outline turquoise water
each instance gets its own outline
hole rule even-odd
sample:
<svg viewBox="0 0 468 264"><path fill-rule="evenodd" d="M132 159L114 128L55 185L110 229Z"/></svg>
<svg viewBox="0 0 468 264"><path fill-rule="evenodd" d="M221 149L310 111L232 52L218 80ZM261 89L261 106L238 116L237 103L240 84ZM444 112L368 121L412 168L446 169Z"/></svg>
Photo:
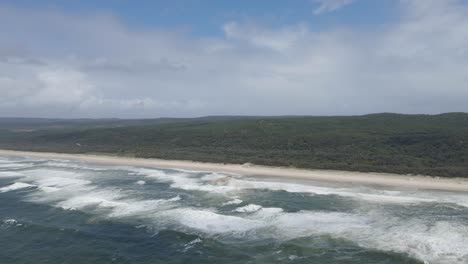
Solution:
<svg viewBox="0 0 468 264"><path fill-rule="evenodd" d="M430 263L455 264L468 262L468 195L454 193L338 186L307 182L279 181L274 179L244 178L227 174L132 167L100 166L66 160L53 160L30 158L0 157L0 263L321 263L373 264Z"/></svg>

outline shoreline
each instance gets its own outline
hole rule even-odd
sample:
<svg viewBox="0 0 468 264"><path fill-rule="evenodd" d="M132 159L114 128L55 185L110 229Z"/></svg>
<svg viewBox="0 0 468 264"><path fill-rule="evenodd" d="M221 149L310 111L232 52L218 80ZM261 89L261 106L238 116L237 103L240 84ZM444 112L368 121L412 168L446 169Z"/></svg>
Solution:
<svg viewBox="0 0 468 264"><path fill-rule="evenodd" d="M357 172L326 170L303 169L257 165L226 164L176 160L152 159L86 154L76 154L3 150L0 149L0 155L7 156L50 158L66 159L103 165L130 166L150 167L170 169L182 169L187 170L237 174L243 176L284 179L285 180L297 180L370 186L377 185L375 186L389 187L449 191L468 192L468 179L462 178L447 178L424 176L411 176L387 173L367 172Z"/></svg>

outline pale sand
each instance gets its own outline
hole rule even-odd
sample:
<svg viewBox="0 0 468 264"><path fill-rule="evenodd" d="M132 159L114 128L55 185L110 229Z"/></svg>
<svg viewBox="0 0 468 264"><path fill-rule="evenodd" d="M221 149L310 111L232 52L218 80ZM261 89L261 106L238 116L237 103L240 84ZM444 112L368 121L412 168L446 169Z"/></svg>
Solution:
<svg viewBox="0 0 468 264"><path fill-rule="evenodd" d="M275 177L284 179L295 180L304 180L330 182L345 184L362 185L374 185L390 187L417 189L426 189L448 191L459 191L468 192L468 179L460 178L446 178L422 176L413 176L383 173L371 173L325 170L317 170L299 169L283 167L275 167L255 165L223 164L173 160L134 158L84 154L70 154L38 152L28 152L5 150L0 150L0 155L9 156L14 156L67 159L104 165L134 166L164 168L179 169L198 171L221 172L237 174L247 176Z"/></svg>

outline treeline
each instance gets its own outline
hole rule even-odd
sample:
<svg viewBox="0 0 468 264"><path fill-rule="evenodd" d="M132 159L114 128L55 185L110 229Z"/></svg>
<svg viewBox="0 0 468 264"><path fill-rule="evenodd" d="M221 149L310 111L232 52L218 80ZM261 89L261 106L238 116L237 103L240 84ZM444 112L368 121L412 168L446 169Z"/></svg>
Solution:
<svg viewBox="0 0 468 264"><path fill-rule="evenodd" d="M417 115L377 114L361 116L331 117L210 117L195 119L172 119L164 121L151 120L141 121L114 121L108 126L93 120L93 126L81 124L77 126L70 125L63 128L40 126L36 129L31 125L24 131L16 125L14 129L4 124L0 130L0 148L8 149L76 153L102 153L149 158L180 159L211 162L232 163L249 163L278 166L288 166L305 168L387 172L407 174L420 174L453 177L468 177L468 113L451 113L439 115Z"/></svg>

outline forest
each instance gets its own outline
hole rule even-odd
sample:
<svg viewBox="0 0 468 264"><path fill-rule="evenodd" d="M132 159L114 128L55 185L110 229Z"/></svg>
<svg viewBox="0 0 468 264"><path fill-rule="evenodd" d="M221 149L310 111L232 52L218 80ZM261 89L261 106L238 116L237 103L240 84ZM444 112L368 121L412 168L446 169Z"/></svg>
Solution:
<svg viewBox="0 0 468 264"><path fill-rule="evenodd" d="M258 117L226 116L176 119L171 118L130 120L114 119L81 119L77 120L55 119L34 119L0 118L0 149L71 153L88 153L150 158L174 159L238 164L249 163L264 165L294 167L301 168L383 172L429 175L447 177L468 177L468 113L451 113L435 115L408 115L383 113L359 116L302 116Z"/></svg>

